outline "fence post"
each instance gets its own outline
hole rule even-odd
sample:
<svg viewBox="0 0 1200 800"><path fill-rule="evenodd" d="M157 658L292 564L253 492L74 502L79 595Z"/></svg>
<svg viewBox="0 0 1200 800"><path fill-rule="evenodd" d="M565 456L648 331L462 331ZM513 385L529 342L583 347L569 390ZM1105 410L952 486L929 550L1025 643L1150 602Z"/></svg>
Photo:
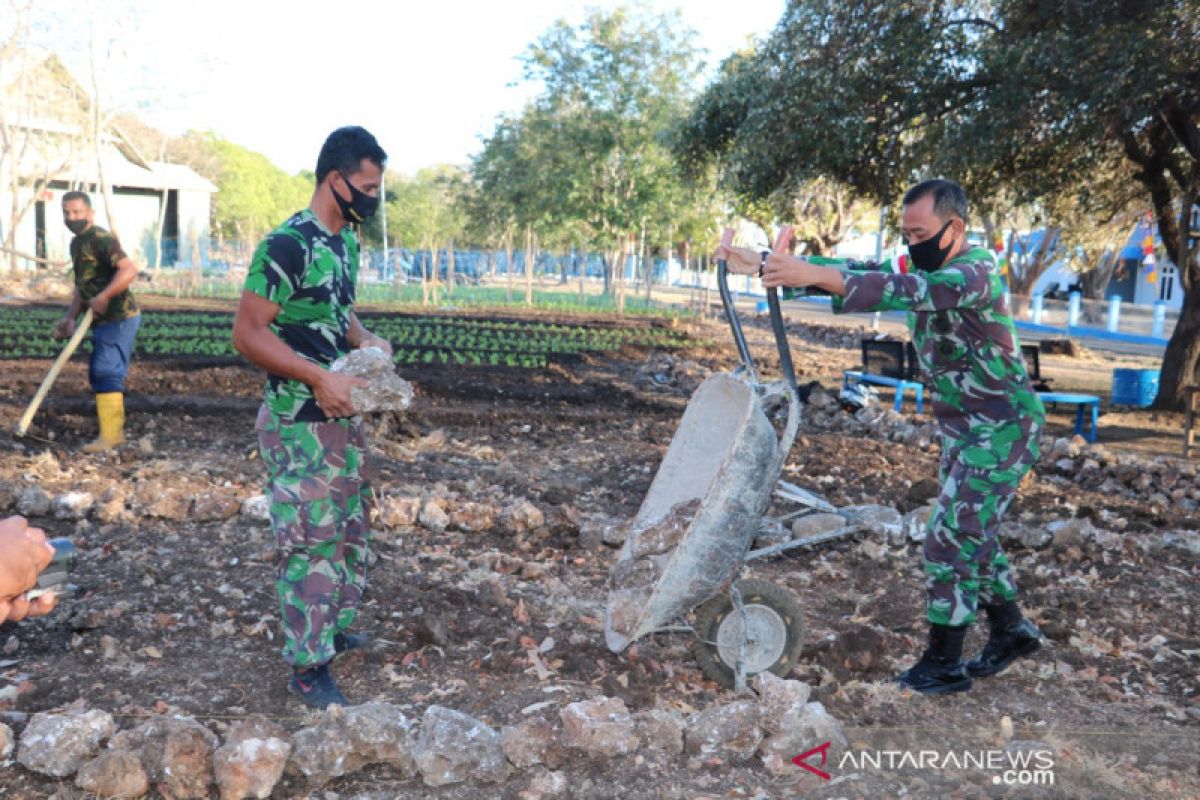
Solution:
<svg viewBox="0 0 1200 800"><path fill-rule="evenodd" d="M1044 297L1040 295L1034 295L1031 299L1031 317L1033 324L1041 324L1042 320Z"/></svg>
<svg viewBox="0 0 1200 800"><path fill-rule="evenodd" d="M1164 334L1166 306L1165 302L1160 300L1154 304L1152 335L1155 338L1163 338Z"/></svg>
<svg viewBox="0 0 1200 800"><path fill-rule="evenodd" d="M1112 295L1109 300L1107 327L1108 332L1113 333L1118 333L1121 302L1121 297L1118 295Z"/></svg>
<svg viewBox="0 0 1200 800"><path fill-rule="evenodd" d="M1081 294L1078 292L1071 292L1069 296L1068 321L1068 327L1075 327L1078 323L1081 301Z"/></svg>

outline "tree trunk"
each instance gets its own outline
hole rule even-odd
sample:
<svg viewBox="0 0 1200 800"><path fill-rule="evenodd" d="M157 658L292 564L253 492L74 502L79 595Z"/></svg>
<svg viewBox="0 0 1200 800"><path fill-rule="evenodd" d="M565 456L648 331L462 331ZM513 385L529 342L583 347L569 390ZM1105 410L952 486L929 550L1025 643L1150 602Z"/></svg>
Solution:
<svg viewBox="0 0 1200 800"><path fill-rule="evenodd" d="M510 229L505 232L504 244L506 275L506 284L507 300L512 301L514 279L513 274L512 230Z"/></svg>
<svg viewBox="0 0 1200 800"><path fill-rule="evenodd" d="M1175 219L1175 205L1169 201L1160 206L1159 197L1154 197L1164 246L1176 267L1184 296L1178 321L1164 353L1160 375L1159 392L1153 404L1154 408L1164 410L1181 410L1183 406L1183 387L1200 383L1200 241L1190 240L1191 211L1200 197L1200 186L1184 192L1180 200L1180 219Z"/></svg>
<svg viewBox="0 0 1200 800"><path fill-rule="evenodd" d="M532 308L533 300L533 273L536 260L534 237L531 226L527 226L526 231L526 253L525 276L525 305Z"/></svg>
<svg viewBox="0 0 1200 800"><path fill-rule="evenodd" d="M1057 249L1057 241L1059 237L1059 227L1047 227L1042 240L1036 252L1031 255L1023 252L1022 266L1019 276L1011 257L1009 261L1010 290L1013 295L1025 297L1029 295L1039 278L1049 266L1051 254Z"/></svg>
<svg viewBox="0 0 1200 800"><path fill-rule="evenodd" d="M574 252L574 261L579 283L579 293L580 301L583 302L585 298L585 283L586 261L586 254L583 249L582 245L577 245Z"/></svg>
<svg viewBox="0 0 1200 800"><path fill-rule="evenodd" d="M639 263L645 284L645 296L648 301L650 297L650 289L652 277L650 266L646 258L646 240L645 219L643 218L641 224L638 249L639 255Z"/></svg>
<svg viewBox="0 0 1200 800"><path fill-rule="evenodd" d="M1153 405L1157 410L1181 410L1183 406L1183 387L1200 383L1200 295L1200 291L1193 290L1186 292L1178 321L1164 353L1160 373L1159 391Z"/></svg>
<svg viewBox="0 0 1200 800"><path fill-rule="evenodd" d="M633 250L633 234L628 234L622 237L622 241L620 254L617 266L617 309L618 313L623 315L625 307L626 272L627 260L629 255Z"/></svg>
<svg viewBox="0 0 1200 800"><path fill-rule="evenodd" d="M448 244L448 264L447 287L446 292L448 297L451 294L455 286L455 264L454 241L451 239Z"/></svg>
<svg viewBox="0 0 1200 800"><path fill-rule="evenodd" d="M426 252L420 253L420 267L422 298L422 305L426 307L429 303L429 287L428 264L428 256Z"/></svg>
<svg viewBox="0 0 1200 800"><path fill-rule="evenodd" d="M614 250L605 252L603 258L602 270L603 280L603 290L605 297L615 297L615 288L614 284L615 278L616 261L619 256L620 249L618 245Z"/></svg>

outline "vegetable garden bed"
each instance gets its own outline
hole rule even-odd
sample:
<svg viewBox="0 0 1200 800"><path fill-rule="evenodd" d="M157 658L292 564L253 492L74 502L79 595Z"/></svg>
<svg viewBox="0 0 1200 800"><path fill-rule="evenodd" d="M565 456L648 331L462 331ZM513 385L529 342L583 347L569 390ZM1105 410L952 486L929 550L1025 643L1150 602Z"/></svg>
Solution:
<svg viewBox="0 0 1200 800"><path fill-rule="evenodd" d="M532 369L545 368L549 363L577 360L583 353L615 351L627 346L675 349L689 345L689 337L682 332L649 324L625 325L602 320L582 322L542 321L532 319L482 318L396 313L363 313L364 324L393 344L396 364L437 364L471 366L502 366ZM239 358L231 342L233 313L147 310L136 343L135 357L146 359L185 358ZM63 345L50 336L50 330L63 311L59 307L11 306L0 309L0 359L53 358ZM90 352L90 340L85 340L78 352Z"/></svg>

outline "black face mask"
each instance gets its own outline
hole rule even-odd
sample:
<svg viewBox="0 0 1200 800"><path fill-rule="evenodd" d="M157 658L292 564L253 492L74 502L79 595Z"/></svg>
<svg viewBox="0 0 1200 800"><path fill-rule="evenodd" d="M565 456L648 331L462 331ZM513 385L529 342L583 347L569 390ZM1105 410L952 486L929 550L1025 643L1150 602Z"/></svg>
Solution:
<svg viewBox="0 0 1200 800"><path fill-rule="evenodd" d="M77 235L83 232L89 225L87 219L77 220L64 220L66 226L71 233Z"/></svg>
<svg viewBox="0 0 1200 800"><path fill-rule="evenodd" d="M331 191L337 203L343 217L347 222L361 224L374 215L378 207L379 198L371 196L355 187L344 173L340 173L351 193L351 198L346 201L331 185Z"/></svg>
<svg viewBox="0 0 1200 800"><path fill-rule="evenodd" d="M953 243L943 248L938 246L938 241L954 220L949 220L936 234L921 242L907 245L910 258L916 268L926 272L934 271L941 267L953 247Z"/></svg>

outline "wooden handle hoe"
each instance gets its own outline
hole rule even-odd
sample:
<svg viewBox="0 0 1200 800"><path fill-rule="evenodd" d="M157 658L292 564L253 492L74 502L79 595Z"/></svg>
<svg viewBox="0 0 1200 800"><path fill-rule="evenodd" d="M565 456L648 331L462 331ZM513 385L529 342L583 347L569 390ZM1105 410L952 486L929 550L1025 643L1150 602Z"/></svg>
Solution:
<svg viewBox="0 0 1200 800"><path fill-rule="evenodd" d="M54 362L18 424L16 430L16 436L22 437L26 434L34 416L59 373L74 352L91 325L93 314L92 310L88 308L76 328L75 332Z"/></svg>

